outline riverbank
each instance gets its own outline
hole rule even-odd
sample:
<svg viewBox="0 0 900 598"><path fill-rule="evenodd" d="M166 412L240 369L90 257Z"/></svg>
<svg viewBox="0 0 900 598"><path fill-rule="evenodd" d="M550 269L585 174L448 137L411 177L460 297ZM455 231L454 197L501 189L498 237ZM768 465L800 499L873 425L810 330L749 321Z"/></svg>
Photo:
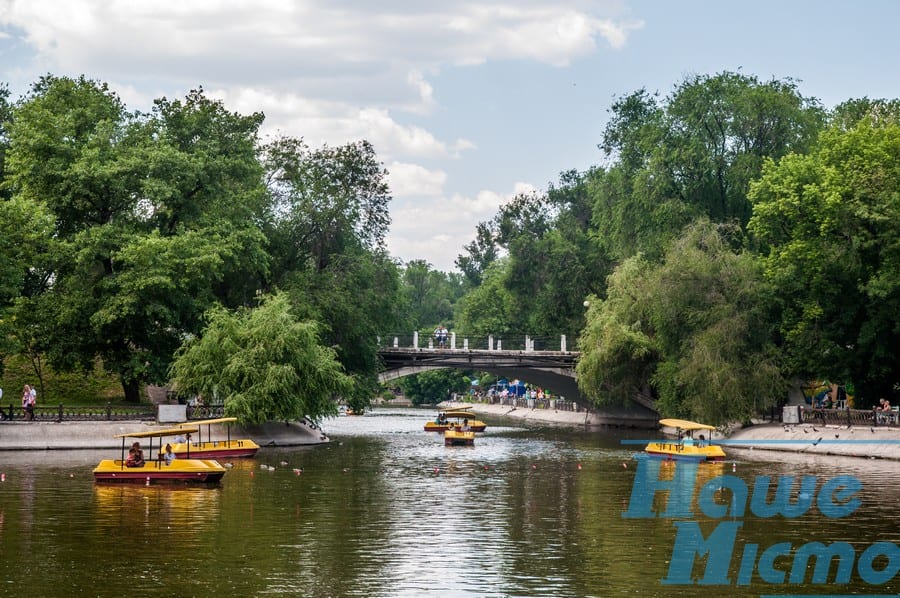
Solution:
<svg viewBox="0 0 900 598"><path fill-rule="evenodd" d="M739 429L726 436L713 437L725 446L745 449L882 459L900 461L900 428L857 426L824 426L808 424L783 425L779 423L765 423ZM601 427L609 425L587 411L573 412L542 409L513 408L507 405L496 405L477 403L455 403L447 402L441 404L441 408L468 406L477 414L515 418L523 420L579 427ZM647 437L654 437L652 433Z"/></svg>
<svg viewBox="0 0 900 598"><path fill-rule="evenodd" d="M160 425L137 421L107 421L89 422L79 421L75 422L3 422L0 426L0 450L61 450L84 449L107 449L122 448L122 439L113 437L120 434L171 428L173 424ZM249 438L261 446L300 446L326 443L330 439L320 430L297 422L287 423L272 423L256 426L231 426L230 438ZM222 425L213 425L210 431L213 439L225 439L230 432ZM206 425L202 433L207 436Z"/></svg>
<svg viewBox="0 0 900 598"><path fill-rule="evenodd" d="M647 420L639 417L630 422L621 415L610 417L587 410L573 411L564 410L518 407L507 405L480 403L472 403L445 401L438 405L439 409L448 410L454 408L469 407L478 414L517 418L522 420L581 427L624 427L647 428Z"/></svg>

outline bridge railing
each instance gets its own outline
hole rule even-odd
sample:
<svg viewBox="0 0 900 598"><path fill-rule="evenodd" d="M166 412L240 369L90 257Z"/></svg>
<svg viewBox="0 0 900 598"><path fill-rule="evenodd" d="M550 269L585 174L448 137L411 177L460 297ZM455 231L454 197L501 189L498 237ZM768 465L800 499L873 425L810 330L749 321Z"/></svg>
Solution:
<svg viewBox="0 0 900 598"><path fill-rule="evenodd" d="M560 351L564 352L577 350L574 344L575 335L562 334L556 337L542 336L533 336L522 334L491 335L485 336L471 335L450 331L447 339L443 346L434 337L432 330L407 333L390 333L379 336L379 348L444 350L548 351Z"/></svg>

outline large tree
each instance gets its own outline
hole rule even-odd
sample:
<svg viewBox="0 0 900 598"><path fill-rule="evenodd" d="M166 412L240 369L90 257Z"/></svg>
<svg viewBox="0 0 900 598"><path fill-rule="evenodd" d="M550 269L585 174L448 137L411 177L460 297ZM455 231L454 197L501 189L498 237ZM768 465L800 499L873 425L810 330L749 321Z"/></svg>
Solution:
<svg viewBox="0 0 900 598"><path fill-rule="evenodd" d="M755 208L749 227L766 251L766 274L778 290L782 333L792 369L798 375L854 382L869 401L893 392L900 377L897 349L900 345L900 230L900 122L896 113L880 111L863 118L836 119L835 127L822 134L817 150L807 155L788 155L779 162L769 161L759 182L753 186L750 196Z"/></svg>
<svg viewBox="0 0 900 598"><path fill-rule="evenodd" d="M93 367L95 357L101 357L105 366L120 376L127 400L138 401L142 383L164 382L168 364L184 333L197 332L201 315L216 299L250 300L257 285L232 283L249 271L261 280L266 270L265 240L258 228L265 197L254 145L262 115L239 116L195 90L183 101L158 100L151 115L130 114L106 85L89 80L47 76L38 81L16 108L9 130L8 179L16 201L33 204L36 214L49 213L55 223L30 271L43 285L17 303L18 316L33 322L36 347L61 370Z"/></svg>
<svg viewBox="0 0 900 598"><path fill-rule="evenodd" d="M354 408L365 408L378 386L376 353L379 334L395 329L401 314L399 271L384 249L384 240L390 221L388 206L390 198L385 171L370 144L364 141L312 150L300 139L281 138L266 146L263 155L266 182L272 206L271 222L267 231L275 261L268 284L288 292L298 316L320 322L323 342L335 348L339 360L356 381L352 393L345 397Z"/></svg>
<svg viewBox="0 0 900 598"><path fill-rule="evenodd" d="M751 209L746 197L750 182L759 174L765 157L775 158L811 147L825 117L817 101L800 95L793 80L759 81L756 77L728 72L718 74L687 77L663 101L643 89L615 100L600 146L612 163L607 171L596 171L590 183L595 197L594 220L599 240L608 254L619 260L641 251L653 259L659 256L672 238L697 217L707 217L713 221L747 223Z"/></svg>
<svg viewBox="0 0 900 598"><path fill-rule="evenodd" d="M236 417L242 422L259 424L271 421L291 421L307 416L313 419L337 414L336 399L352 393L353 381L343 370L333 349L323 346L315 322L300 320L293 315L286 295L279 294L271 297L264 297L257 308L240 308L234 313L219 307L208 311L208 323L201 336L190 339L180 348L171 368L171 378L176 389L181 393L201 396L206 401L223 403L226 415Z"/></svg>
<svg viewBox="0 0 900 598"><path fill-rule="evenodd" d="M668 249L661 263L655 264L638 255L625 261L611 277L606 300L592 299L585 333L581 340L582 357L577 366L579 388L599 404L624 403L634 399L658 410L663 416L686 417L717 425L746 419L777 401L786 389L772 338L770 291L755 256L732 247L739 234L736 229L703 221L689 227Z"/></svg>

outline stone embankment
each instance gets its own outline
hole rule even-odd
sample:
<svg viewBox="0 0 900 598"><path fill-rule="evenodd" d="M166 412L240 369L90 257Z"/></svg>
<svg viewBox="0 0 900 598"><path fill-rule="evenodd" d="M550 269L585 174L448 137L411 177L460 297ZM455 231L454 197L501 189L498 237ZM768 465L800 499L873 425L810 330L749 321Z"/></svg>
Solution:
<svg viewBox="0 0 900 598"><path fill-rule="evenodd" d="M505 405L481 403L469 403L447 401L439 404L439 408L445 410L462 407L469 407L478 414L508 417L517 419L570 426L604 427L636 427L643 428L647 427L647 421L641 418L629 421L626 416L617 416L612 418L599 413L585 410L575 411L520 407Z"/></svg>
<svg viewBox="0 0 900 598"><path fill-rule="evenodd" d="M841 426L804 424L784 425L776 423L753 425L733 431L729 436L718 437L726 446L744 449L883 459L900 461L900 427ZM607 425L588 411L573 412L544 409L523 409L502 405L455 403L441 403L441 408L467 406L479 414L515 418L523 420L581 427Z"/></svg>
<svg viewBox="0 0 900 598"><path fill-rule="evenodd" d="M0 450L56 450L120 448L123 440L114 435L174 427L174 424L159 425L136 421L96 422L3 422L0 426ZM328 443L328 437L319 429L297 422L285 423L271 423L249 427L231 426L230 438L250 438L262 447L271 446L295 446ZM213 425L210 430L211 438L216 440L228 438L228 432L224 426ZM207 431L204 425L203 438L207 438Z"/></svg>

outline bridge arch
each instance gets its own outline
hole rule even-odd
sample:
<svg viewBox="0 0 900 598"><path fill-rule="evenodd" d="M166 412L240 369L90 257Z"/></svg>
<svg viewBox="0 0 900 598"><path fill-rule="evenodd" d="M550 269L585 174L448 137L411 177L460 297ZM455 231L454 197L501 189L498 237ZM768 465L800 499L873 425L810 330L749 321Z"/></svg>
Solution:
<svg viewBox="0 0 900 598"><path fill-rule="evenodd" d="M605 406L601 408L594 407L578 388L575 367L581 353L566 351L532 351L475 350L465 349L403 348L394 346L380 349L379 354L386 368L379 376L380 381L385 382L406 376L432 370L452 368L457 369L483 371L509 379L520 379L550 390L555 394L574 402L581 408L594 410L610 423L645 425L649 422L657 422L658 413L634 402L626 406Z"/></svg>

